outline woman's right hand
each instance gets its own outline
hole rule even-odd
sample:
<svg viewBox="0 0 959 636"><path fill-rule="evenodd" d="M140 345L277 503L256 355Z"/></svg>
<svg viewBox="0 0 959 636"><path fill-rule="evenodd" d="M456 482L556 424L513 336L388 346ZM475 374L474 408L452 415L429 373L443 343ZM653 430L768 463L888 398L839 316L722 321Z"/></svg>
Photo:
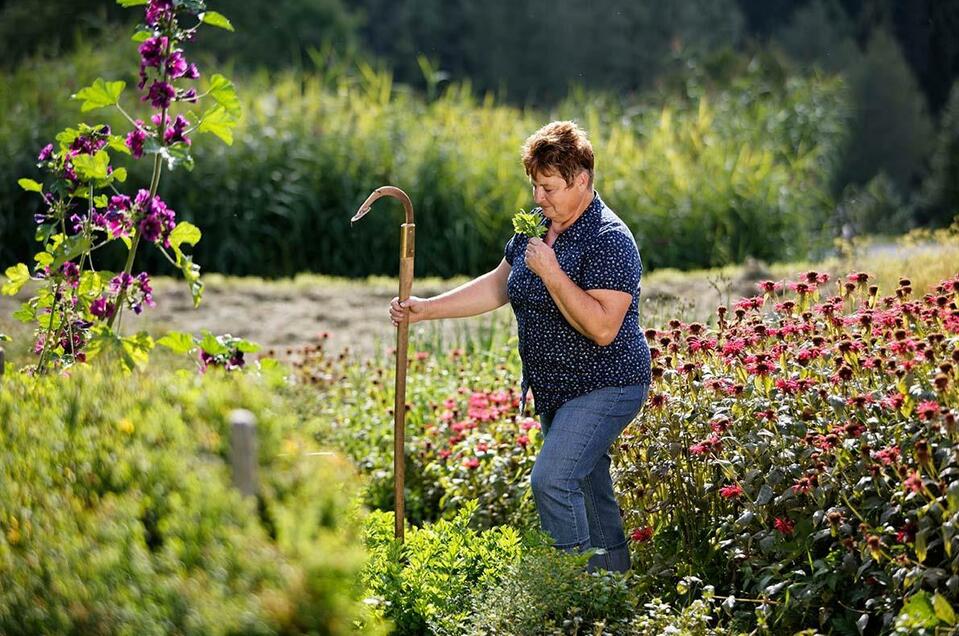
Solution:
<svg viewBox="0 0 959 636"><path fill-rule="evenodd" d="M427 319L427 310L430 300L414 296L411 296L400 304L399 298L395 297L391 300L389 309L390 319L394 326L397 326L404 318L408 318L411 324L423 320Z"/></svg>

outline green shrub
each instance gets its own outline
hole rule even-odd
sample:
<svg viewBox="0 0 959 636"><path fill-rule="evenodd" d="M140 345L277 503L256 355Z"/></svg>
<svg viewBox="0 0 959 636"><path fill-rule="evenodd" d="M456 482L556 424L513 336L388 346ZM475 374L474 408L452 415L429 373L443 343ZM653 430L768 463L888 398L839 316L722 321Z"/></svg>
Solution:
<svg viewBox="0 0 959 636"><path fill-rule="evenodd" d="M524 550L522 557L507 570L497 584L481 591L472 602L475 616L469 633L526 636L538 634L593 633L623 633L635 609L633 600L623 575L603 571L592 573L585 572L587 555L569 555L544 543Z"/></svg>
<svg viewBox="0 0 959 636"><path fill-rule="evenodd" d="M394 540L394 517L392 513L374 512L369 516L366 531L366 543L370 556L364 574L369 595L368 602L394 623L398 634L432 634L443 635L466 634L471 610L471 599L478 591L495 585L508 566L519 558L521 547L520 534L512 528L503 526L479 532L470 528L470 517L476 510L476 502L467 502L451 520L442 520L421 528L411 527L406 531L405 542L400 544Z"/></svg>
<svg viewBox="0 0 959 636"><path fill-rule="evenodd" d="M120 375L94 364L57 377L31 377L13 372L0 379L0 630L8 634L58 633L227 634L325 633L346 634L364 613L357 601L363 548L354 541L360 522L350 503L356 491L349 466L336 457L318 458L304 454L315 448L265 379L210 372L201 377L185 372ZM258 418L261 497L247 500L230 487L228 413L235 408L249 408Z"/></svg>

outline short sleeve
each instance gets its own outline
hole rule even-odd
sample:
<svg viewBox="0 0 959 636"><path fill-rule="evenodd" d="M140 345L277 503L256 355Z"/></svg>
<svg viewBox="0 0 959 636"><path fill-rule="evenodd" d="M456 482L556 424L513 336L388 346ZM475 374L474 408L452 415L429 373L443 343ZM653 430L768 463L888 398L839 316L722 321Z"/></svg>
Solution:
<svg viewBox="0 0 959 636"><path fill-rule="evenodd" d="M506 242L504 250L504 257L508 264L512 267L515 254L516 247L517 239L516 241L518 235L515 234Z"/></svg>
<svg viewBox="0 0 959 636"><path fill-rule="evenodd" d="M642 265L638 249L633 238L627 232L618 229L603 231L598 235L584 256L582 270L582 286L583 290L594 289L607 289L621 291L633 294L638 293L642 272Z"/></svg>

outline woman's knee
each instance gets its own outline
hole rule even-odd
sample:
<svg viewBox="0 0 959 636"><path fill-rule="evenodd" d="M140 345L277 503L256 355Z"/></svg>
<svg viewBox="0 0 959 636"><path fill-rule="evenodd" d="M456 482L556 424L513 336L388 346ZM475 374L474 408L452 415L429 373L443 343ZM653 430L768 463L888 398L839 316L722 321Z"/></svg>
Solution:
<svg viewBox="0 0 959 636"><path fill-rule="evenodd" d="M530 478L530 484L534 495L541 495L561 493L570 490L569 480L565 479L555 470L547 466L535 463Z"/></svg>

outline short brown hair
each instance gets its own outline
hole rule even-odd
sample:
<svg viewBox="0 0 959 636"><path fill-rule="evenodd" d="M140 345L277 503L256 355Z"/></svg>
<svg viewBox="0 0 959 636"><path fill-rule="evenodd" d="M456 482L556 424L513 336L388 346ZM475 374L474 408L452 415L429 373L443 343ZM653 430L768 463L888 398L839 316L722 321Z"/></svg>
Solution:
<svg viewBox="0 0 959 636"><path fill-rule="evenodd" d="M527 176L558 174L563 177L569 187L582 169L588 172L590 186L592 185L594 173L594 154L591 144L584 131L574 121L554 121L544 126L527 138L522 148L522 160Z"/></svg>

